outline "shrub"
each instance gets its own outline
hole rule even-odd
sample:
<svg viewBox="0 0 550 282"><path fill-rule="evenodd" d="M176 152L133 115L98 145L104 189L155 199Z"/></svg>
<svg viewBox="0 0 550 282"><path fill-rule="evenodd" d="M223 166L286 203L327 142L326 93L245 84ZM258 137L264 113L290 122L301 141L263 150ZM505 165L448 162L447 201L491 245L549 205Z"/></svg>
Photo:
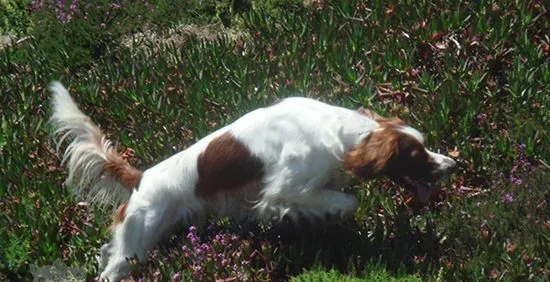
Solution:
<svg viewBox="0 0 550 282"><path fill-rule="evenodd" d="M29 15L27 8L31 0L25 0L21 1L15 0L5 0L0 2L0 36L8 34L18 36L28 35L31 29L32 24Z"/></svg>
<svg viewBox="0 0 550 282"><path fill-rule="evenodd" d="M116 1L104 0L90 2L77 0L56 1L48 0L34 0L31 6L31 17L34 24L33 35L38 49L45 52L53 65L60 69L78 70L82 67L92 65L94 61L105 55L109 49L118 48L121 36L140 27L145 19L144 16L151 7L147 5L147 1L136 1L120 0Z"/></svg>

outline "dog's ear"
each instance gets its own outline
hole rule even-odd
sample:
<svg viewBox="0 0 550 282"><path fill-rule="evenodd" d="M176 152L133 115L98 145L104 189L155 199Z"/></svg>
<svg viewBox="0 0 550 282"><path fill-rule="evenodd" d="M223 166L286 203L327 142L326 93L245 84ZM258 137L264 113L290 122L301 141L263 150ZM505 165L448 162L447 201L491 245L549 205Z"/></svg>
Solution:
<svg viewBox="0 0 550 282"><path fill-rule="evenodd" d="M394 128L383 128L372 132L359 144L353 149L346 154L345 161L346 168L355 175L364 178L370 177L384 173L392 157L394 157L398 152L400 133Z"/></svg>

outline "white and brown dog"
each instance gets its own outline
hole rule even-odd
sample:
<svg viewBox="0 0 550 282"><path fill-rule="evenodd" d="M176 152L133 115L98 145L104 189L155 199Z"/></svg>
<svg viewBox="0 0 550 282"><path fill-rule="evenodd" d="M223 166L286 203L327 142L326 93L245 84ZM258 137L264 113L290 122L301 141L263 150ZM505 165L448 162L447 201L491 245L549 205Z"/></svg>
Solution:
<svg viewBox="0 0 550 282"><path fill-rule="evenodd" d="M269 220L289 217L324 218L328 216L342 218L352 215L359 205L355 196L341 192L343 171L360 178L369 178L384 174L410 190L420 202L426 202L430 198L435 182L448 173L456 164L452 159L425 149L422 134L397 119L387 119L365 109L353 110L330 105L307 98L287 98L271 106L254 110L228 125L212 133L185 150L144 171L134 168L118 153L91 119L80 111L66 89L58 81L49 86L53 94L53 115L51 119L61 143L67 137L72 138L62 158L68 169L67 184L90 202L122 202L116 213L112 241L102 246L100 260L101 278L116 281L128 274L130 269L126 258L136 257L145 262L147 253L166 231L179 222L194 222L209 213L224 215L245 212Z"/></svg>

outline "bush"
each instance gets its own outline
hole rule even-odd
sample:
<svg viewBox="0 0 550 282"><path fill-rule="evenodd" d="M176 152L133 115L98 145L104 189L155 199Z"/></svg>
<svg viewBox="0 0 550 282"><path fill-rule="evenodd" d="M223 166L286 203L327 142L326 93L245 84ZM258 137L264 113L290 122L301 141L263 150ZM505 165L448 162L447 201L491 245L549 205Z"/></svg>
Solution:
<svg viewBox="0 0 550 282"><path fill-rule="evenodd" d="M21 1L15 0L5 0L0 2L0 36L8 34L16 36L21 36L26 35L30 32L32 24L29 18L28 7L30 0L25 0Z"/></svg>
<svg viewBox="0 0 550 282"><path fill-rule="evenodd" d="M145 1L134 1L122 0L116 1L104 0L91 2L75 0L59 1L44 0L33 2L31 18L35 26L33 32L36 44L36 48L44 52L55 67L61 69L67 69L73 72L83 67L92 65L94 61L108 53L109 49L117 49L122 36L140 27L145 20L145 16L150 8Z"/></svg>

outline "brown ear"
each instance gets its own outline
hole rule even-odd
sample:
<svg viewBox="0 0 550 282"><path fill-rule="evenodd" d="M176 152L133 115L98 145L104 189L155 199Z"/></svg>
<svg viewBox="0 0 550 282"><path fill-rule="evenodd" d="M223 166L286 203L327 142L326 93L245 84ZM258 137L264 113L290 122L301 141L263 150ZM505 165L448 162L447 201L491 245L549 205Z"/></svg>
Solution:
<svg viewBox="0 0 550 282"><path fill-rule="evenodd" d="M398 151L398 144L399 132L393 128L384 128L384 129L372 132L359 144L353 149L346 154L345 161L346 168L354 174L360 177L367 178L384 172L390 160Z"/></svg>

